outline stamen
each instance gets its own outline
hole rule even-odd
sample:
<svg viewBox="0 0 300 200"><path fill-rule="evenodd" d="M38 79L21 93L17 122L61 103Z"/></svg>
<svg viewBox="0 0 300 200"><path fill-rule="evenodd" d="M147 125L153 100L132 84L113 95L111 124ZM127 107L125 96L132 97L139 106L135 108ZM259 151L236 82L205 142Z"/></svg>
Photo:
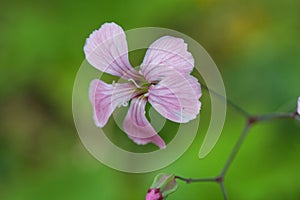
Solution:
<svg viewBox="0 0 300 200"><path fill-rule="evenodd" d="M127 107L128 106L128 102L123 102L122 105L123 107Z"/></svg>
<svg viewBox="0 0 300 200"><path fill-rule="evenodd" d="M135 79L134 81L131 77L129 80L128 78L128 81L132 81L137 88L142 88L142 87L138 85L135 81Z"/></svg>

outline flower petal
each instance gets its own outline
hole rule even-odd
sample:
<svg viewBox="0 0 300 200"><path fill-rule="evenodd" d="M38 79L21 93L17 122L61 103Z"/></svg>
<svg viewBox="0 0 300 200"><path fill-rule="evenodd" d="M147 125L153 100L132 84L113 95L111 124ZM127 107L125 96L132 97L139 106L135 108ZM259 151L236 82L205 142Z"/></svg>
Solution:
<svg viewBox="0 0 300 200"><path fill-rule="evenodd" d="M130 107L128 112L125 118L123 125L125 131L128 135L135 143L140 144L154 143L155 144L161 149L166 147L165 143L162 139L156 132L147 119L145 115L145 108L147 101L146 97L140 96L142 97L132 99Z"/></svg>
<svg viewBox="0 0 300 200"><path fill-rule="evenodd" d="M201 96L200 84L198 83L197 79L189 75L187 76L183 76L179 74L175 75L174 73L173 77L168 77L159 82L157 85L153 85L149 87L149 95L148 99L151 104L161 115L170 120L176 122L181 123L185 123L195 118L198 114L200 110L201 104L199 100Z"/></svg>
<svg viewBox="0 0 300 200"><path fill-rule="evenodd" d="M88 62L96 68L103 72L104 72L127 79L140 77L139 73L130 65L128 58L128 49L127 45L126 36L122 28L114 23L106 23L101 26L99 30L95 30L89 37L86 41L84 48L85 55Z"/></svg>
<svg viewBox="0 0 300 200"><path fill-rule="evenodd" d="M141 66L141 72L144 76L149 82L160 80L159 76L162 76L162 73L169 72L169 70L165 72L165 68L173 69L180 73L185 74L189 74L192 70L194 66L194 60L192 55L187 49L187 45L183 39L170 36L165 36L160 38L153 43L151 45L148 49L146 53L145 57Z"/></svg>
<svg viewBox="0 0 300 200"><path fill-rule="evenodd" d="M299 116L300 114L300 96L298 99L297 112Z"/></svg>
<svg viewBox="0 0 300 200"><path fill-rule="evenodd" d="M152 188L150 189L149 189L146 196L146 200L162 200L163 198L162 193L161 193L159 188Z"/></svg>
<svg viewBox="0 0 300 200"><path fill-rule="evenodd" d="M136 93L135 94L135 89L136 89L134 85L130 83L118 84L119 83L113 84L107 84L100 80L96 79L90 82L89 95L93 108L95 124L100 127L104 127L108 120L110 116L117 106L120 106L126 104Z"/></svg>

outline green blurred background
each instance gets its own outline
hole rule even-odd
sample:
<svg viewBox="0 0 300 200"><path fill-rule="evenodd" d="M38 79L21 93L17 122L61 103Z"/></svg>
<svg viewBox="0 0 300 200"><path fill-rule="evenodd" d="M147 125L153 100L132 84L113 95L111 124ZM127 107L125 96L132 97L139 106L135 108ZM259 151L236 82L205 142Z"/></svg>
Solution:
<svg viewBox="0 0 300 200"><path fill-rule="evenodd" d="M121 25L125 30L138 27L155 26L174 29L192 37L205 47L217 64L223 76L229 98L250 112L259 114L277 111L290 111L295 109L297 95L299 95L300 53L300 1L294 0L277 1L269 0L240 1L236 0L225 1L209 0L178 0L84 1L80 2L65 0L43 1L1 1L0 8L0 179L0 199L7 200L64 199L89 199L93 200L106 199L142 200L155 175L160 172L174 173L188 177L206 177L216 175L222 167L243 126L244 120L233 110L229 108L224 131L220 140L212 152L204 160L199 160L197 156L209 118L209 99L206 92L202 98L203 108L199 133L193 144L182 157L170 166L160 171L146 174L129 174L118 172L103 165L92 157L82 145L74 127L71 106L73 83L78 69L84 59L83 48L86 39L91 32L105 22L113 21ZM300 159L300 125L290 120L283 120L254 126L225 179L230 199L300 199ZM187 185L181 182L179 190L168 199L222 199L221 191L216 183L204 183Z"/></svg>

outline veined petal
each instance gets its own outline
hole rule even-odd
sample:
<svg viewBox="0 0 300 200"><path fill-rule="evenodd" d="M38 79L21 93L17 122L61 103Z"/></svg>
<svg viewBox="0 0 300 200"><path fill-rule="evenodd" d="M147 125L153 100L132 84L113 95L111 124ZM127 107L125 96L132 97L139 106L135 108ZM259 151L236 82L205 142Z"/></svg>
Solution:
<svg viewBox="0 0 300 200"><path fill-rule="evenodd" d="M297 107L297 112L299 116L300 114L300 97L298 98Z"/></svg>
<svg viewBox="0 0 300 200"><path fill-rule="evenodd" d="M198 79L193 76L189 75L187 79L186 79L189 83L191 87L194 91L195 96L198 100L202 95L201 87L198 81Z"/></svg>
<svg viewBox="0 0 300 200"><path fill-rule="evenodd" d="M146 53L145 57L141 66L141 72L144 76L150 83L161 79L157 76L162 76L162 74L170 70L165 71L164 67L165 68L173 69L180 73L185 74L190 74L194 66L194 60L192 55L187 49L187 45L183 39L170 36L165 36L160 38L153 43L151 45L148 49Z"/></svg>
<svg viewBox="0 0 300 200"><path fill-rule="evenodd" d="M100 127L104 127L115 108L122 105L126 105L129 100L136 94L135 91L136 87L131 83L117 84L119 83L113 84L107 84L100 80L96 79L91 81L89 91L89 97L93 107L94 117L95 124Z"/></svg>
<svg viewBox="0 0 300 200"><path fill-rule="evenodd" d="M159 148L164 148L166 147L165 143L162 139L156 132L147 119L145 115L145 108L147 101L146 97L140 96L142 97L134 98L132 99L131 104L123 124L124 130L133 141L138 144L143 144L143 145L151 142L152 143L156 144Z"/></svg>
<svg viewBox="0 0 300 200"><path fill-rule="evenodd" d="M148 99L151 104L161 115L170 120L176 122L181 123L185 123L195 118L198 114L200 110L201 104L199 100L201 96L200 84L198 83L197 79L191 76L192 75L183 76L179 74L175 75L174 73L173 77L168 77L159 82L157 85L153 85L149 87L149 95Z"/></svg>
<svg viewBox="0 0 300 200"><path fill-rule="evenodd" d="M101 26L99 30L95 30L89 37L86 41L84 48L86 58L91 65L103 72L104 72L127 79L140 77L139 73L130 65L128 58L128 49L127 45L126 36L122 28L114 23L106 23Z"/></svg>

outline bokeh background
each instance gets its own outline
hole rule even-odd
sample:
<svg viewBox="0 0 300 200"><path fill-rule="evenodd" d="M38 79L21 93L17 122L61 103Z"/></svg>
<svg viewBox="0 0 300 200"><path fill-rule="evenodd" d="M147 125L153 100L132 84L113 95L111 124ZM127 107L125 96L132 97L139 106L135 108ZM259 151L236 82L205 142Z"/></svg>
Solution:
<svg viewBox="0 0 300 200"><path fill-rule="evenodd" d="M113 21L121 25L125 30L138 27L155 26L174 29L192 37L205 47L216 63L223 76L229 98L250 112L259 114L277 111L295 111L297 97L300 93L299 83L300 65L300 45L299 41L300 29L300 1L294 0L277 1L271 0L259 1L178 0L84 1L55 0L51 1L34 1L13 0L0 2L0 170L0 199L6 200L65 199L88 199L92 200L107 199L137 200L144 199L145 194L155 175L160 172L173 173L188 177L206 177L216 175L224 164L242 128L245 119L229 107L224 131L214 150L205 159L199 160L197 156L209 118L209 97L205 91L202 99L203 105L199 134L187 152L178 160L170 166L157 172L145 174L130 174L118 172L103 165L91 156L80 142L72 119L72 89L77 70L84 59L83 48L86 39L91 32L105 22ZM252 130L227 175L225 181L230 199L300 199L300 158L300 124L290 120L280 120L255 126ZM218 184L210 183L189 184L179 183L179 190L168 199L223 199Z"/></svg>

